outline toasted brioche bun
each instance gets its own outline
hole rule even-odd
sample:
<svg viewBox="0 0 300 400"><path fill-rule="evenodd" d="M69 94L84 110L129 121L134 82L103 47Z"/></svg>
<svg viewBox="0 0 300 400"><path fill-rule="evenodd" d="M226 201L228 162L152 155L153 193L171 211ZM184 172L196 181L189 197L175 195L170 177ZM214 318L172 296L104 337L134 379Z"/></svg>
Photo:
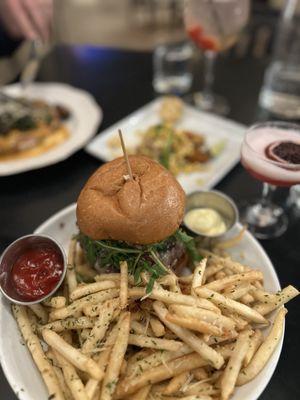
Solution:
<svg viewBox="0 0 300 400"><path fill-rule="evenodd" d="M176 231L183 219L185 204L185 193L171 173L155 161L144 156L137 155L129 157L131 167L135 180L128 180L126 164L123 156L101 166L89 179L80 194L77 204L77 220L80 231L94 240L112 239L124 241L134 244L151 244L165 239Z"/></svg>

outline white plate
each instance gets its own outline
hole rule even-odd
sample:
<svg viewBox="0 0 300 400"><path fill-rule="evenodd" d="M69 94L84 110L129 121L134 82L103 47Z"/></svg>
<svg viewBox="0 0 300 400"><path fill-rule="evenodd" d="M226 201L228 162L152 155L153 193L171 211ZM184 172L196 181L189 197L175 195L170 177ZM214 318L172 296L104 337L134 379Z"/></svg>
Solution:
<svg viewBox="0 0 300 400"><path fill-rule="evenodd" d="M38 156L16 160L4 161L0 161L0 176L10 175L47 166L56 163L65 159L84 146L91 138L95 134L96 130L102 119L102 110L90 94L80 89L65 84L57 83L33 83L28 90L28 97L33 98L38 98L54 104L60 104L66 107L70 110L71 116L65 124L70 129L70 136L66 141L50 150ZM20 84L8 85L0 90L12 96L17 96L22 95Z"/></svg>
<svg viewBox="0 0 300 400"><path fill-rule="evenodd" d="M224 140L226 144L222 152L214 159L206 164L205 170L187 174L179 174L177 178L180 183L186 192L189 193L199 189L211 189L237 164L240 159L240 148L246 128L244 125L235 122L212 114L199 111L185 103L183 115L177 127L205 135L209 147L215 143ZM117 156L121 155L121 149L113 152L111 148L107 145L109 139L117 136L118 129L121 129L127 146L134 148L139 142L141 138L138 132L144 131L147 128L160 122L158 111L163 98L158 98L105 130L95 137L85 148L87 152L96 157L105 161L109 161Z"/></svg>
<svg viewBox="0 0 300 400"><path fill-rule="evenodd" d="M3 370L12 388L18 395L20 400L47 400L48 397L46 389L39 373L33 362L30 354L23 342L17 325L11 313L10 305L2 296L0 310L0 359ZM270 260L260 245L249 232L246 232L243 239L240 243L234 250L232 254L235 259L242 261L251 266L259 268L264 274L266 289L272 291L280 290L280 285L275 271ZM49 235L56 238L66 249L72 235L77 232L75 212L75 204L73 204L57 213L40 226L35 232ZM256 400L265 388L271 377L274 371L278 361L282 346L282 339L277 348L264 369L253 381L236 390L232 400Z"/></svg>

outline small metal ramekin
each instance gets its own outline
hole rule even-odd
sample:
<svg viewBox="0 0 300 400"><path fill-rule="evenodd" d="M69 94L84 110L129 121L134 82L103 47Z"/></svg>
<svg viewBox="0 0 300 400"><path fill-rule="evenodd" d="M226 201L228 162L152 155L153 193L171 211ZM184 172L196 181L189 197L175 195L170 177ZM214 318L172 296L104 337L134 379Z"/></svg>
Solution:
<svg viewBox="0 0 300 400"><path fill-rule="evenodd" d="M226 231L221 234L215 235L208 235L200 234L192 229L184 223L185 227L192 233L197 236L201 236L211 238L219 238L228 233L231 228L238 222L239 217L239 213L237 208L235 204L231 198L219 191L215 190L209 191L200 191L194 192L188 195L186 199L186 207L185 214L189 211L193 209L200 208L211 208L218 212L222 217L226 225Z"/></svg>
<svg viewBox="0 0 300 400"><path fill-rule="evenodd" d="M67 258L64 250L62 246L55 240L47 235L43 235L31 234L32 235L27 235L17 239L6 248L2 255L0 259L0 289L3 295L10 301L16 304L23 305L27 305L36 304L41 302L55 293L62 283L64 279L66 273L67 267ZM53 289L53 290L43 297L33 301L23 301L13 298L9 294L5 292L5 283L7 278L8 280L12 268L17 259L21 255L27 250L34 247L41 247L43 246L52 247L60 253L62 257L63 261L63 272L59 281Z"/></svg>

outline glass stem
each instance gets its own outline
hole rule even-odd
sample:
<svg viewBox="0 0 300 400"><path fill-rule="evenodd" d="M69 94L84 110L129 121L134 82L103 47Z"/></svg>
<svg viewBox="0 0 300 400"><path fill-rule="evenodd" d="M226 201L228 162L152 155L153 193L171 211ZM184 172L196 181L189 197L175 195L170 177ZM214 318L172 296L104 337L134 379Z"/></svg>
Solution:
<svg viewBox="0 0 300 400"><path fill-rule="evenodd" d="M213 94L214 74L214 70L215 62L217 54L216 52L209 50L208 50L204 52L204 79L203 96L206 101L211 103L213 99Z"/></svg>
<svg viewBox="0 0 300 400"><path fill-rule="evenodd" d="M263 207L269 207L272 203L273 194L276 188L276 187L267 183L263 183L263 187L262 194L261 203Z"/></svg>

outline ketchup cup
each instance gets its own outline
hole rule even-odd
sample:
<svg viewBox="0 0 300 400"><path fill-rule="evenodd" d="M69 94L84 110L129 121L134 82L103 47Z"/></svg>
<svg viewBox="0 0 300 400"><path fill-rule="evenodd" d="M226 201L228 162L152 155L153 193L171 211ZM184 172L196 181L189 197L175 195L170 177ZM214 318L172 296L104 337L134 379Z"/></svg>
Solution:
<svg viewBox="0 0 300 400"><path fill-rule="evenodd" d="M3 295L9 300L14 303L24 305L35 304L41 302L56 292L62 283L66 273L67 267L67 261L65 252L61 245L55 240L49 236L32 234L19 238L7 247L0 259L0 288Z"/></svg>

